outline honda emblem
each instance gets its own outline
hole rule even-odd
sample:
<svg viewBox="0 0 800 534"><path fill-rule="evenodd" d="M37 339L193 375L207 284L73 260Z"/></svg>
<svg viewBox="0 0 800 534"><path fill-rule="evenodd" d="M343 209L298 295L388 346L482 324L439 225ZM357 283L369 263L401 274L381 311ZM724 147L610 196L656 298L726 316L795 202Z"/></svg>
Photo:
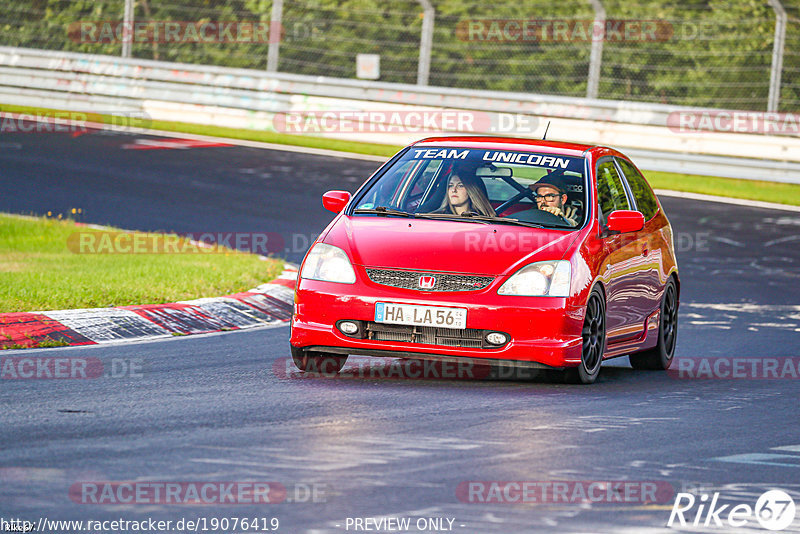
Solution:
<svg viewBox="0 0 800 534"><path fill-rule="evenodd" d="M421 289L431 289L435 286L436 278L433 276L420 276L418 284Z"/></svg>

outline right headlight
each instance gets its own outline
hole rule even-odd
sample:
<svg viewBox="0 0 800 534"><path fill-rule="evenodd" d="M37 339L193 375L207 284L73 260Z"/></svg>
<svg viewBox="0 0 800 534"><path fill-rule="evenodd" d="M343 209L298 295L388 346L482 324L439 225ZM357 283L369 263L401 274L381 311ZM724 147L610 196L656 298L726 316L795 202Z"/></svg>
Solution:
<svg viewBox="0 0 800 534"><path fill-rule="evenodd" d="M571 268L569 261L563 260L555 260L532 263L522 268L512 275L498 290L499 295L569 297L570 286Z"/></svg>
<svg viewBox="0 0 800 534"><path fill-rule="evenodd" d="M344 251L337 247L322 243L316 243L308 254L304 263L300 276L307 279L350 284L354 283L356 279L352 264Z"/></svg>

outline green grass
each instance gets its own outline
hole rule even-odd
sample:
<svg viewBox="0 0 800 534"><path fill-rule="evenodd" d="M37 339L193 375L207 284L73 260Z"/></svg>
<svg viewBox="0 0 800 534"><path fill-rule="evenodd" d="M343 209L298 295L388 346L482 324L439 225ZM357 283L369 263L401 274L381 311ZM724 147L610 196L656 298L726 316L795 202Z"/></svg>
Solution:
<svg viewBox="0 0 800 534"><path fill-rule="evenodd" d="M800 185L762 181L746 180L649 171L645 171L645 176L654 188L764 201L800 206ZM293 135L264 131L228 128L169 121L138 121L132 125L157 130L256 141L271 143L350 152L388 157L395 153L403 147L373 143L363 143L309 136ZM52 113L56 110L0 104L0 111L19 113ZM112 123L113 117L107 115L89 114L89 120L96 122Z"/></svg>
<svg viewBox="0 0 800 534"><path fill-rule="evenodd" d="M64 346L69 346L69 343L63 340L56 340L46 337L35 343L33 345L27 346L19 344L14 344L7 346L1 348L5 349L32 348L52 348ZM34 341L32 337L25 336Z"/></svg>
<svg viewBox="0 0 800 534"><path fill-rule="evenodd" d="M294 135L254 130L239 129L166 121L152 121L151 129L165 131L187 133L235 139L251 140L269 143L315 148L370 155L383 156L389 158L404 147L372 143L367 143L308 136Z"/></svg>
<svg viewBox="0 0 800 534"><path fill-rule="evenodd" d="M650 184L655 189L664 189L744 199L770 202L797 206L800 205L800 185L774 182L688 175L654 171L642 171Z"/></svg>
<svg viewBox="0 0 800 534"><path fill-rule="evenodd" d="M276 277L282 270L283 262L279 260L265 261L254 255L226 249L211 253L201 252L195 247L185 247L183 253L81 253L75 243L79 232L99 233L99 231L76 225L73 221L42 218L34 219L0 214L0 312L17 312L162 303L205 297L213 297L251 289Z"/></svg>

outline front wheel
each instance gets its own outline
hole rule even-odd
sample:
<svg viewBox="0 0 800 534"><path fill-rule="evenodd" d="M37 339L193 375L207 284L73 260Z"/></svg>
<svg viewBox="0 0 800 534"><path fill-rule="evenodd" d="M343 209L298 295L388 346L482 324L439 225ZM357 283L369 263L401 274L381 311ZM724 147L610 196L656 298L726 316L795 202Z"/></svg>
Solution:
<svg viewBox="0 0 800 534"><path fill-rule="evenodd" d="M599 374L605 349L606 341L605 301L602 294L598 289L594 289L590 295L587 305L582 334L582 346L581 363L576 367L565 370L565 378L568 383L589 384L593 383Z"/></svg>
<svg viewBox="0 0 800 534"><path fill-rule="evenodd" d="M665 287L660 310L660 317L657 344L654 348L630 355L630 363L634 369L647 370L667 370L672 363L676 344L678 313L677 292L675 282L671 277Z"/></svg>
<svg viewBox="0 0 800 534"><path fill-rule="evenodd" d="M318 374L324 376L335 376L343 367L347 359L347 355L342 355L320 352L312 352L291 346L291 352L294 363L300 371Z"/></svg>

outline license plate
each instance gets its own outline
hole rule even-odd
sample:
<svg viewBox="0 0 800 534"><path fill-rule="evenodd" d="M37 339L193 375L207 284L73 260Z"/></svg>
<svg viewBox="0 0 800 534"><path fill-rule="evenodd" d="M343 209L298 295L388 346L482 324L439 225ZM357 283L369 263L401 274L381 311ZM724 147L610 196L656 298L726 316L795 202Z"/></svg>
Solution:
<svg viewBox="0 0 800 534"><path fill-rule="evenodd" d="M467 309L453 308L377 302L375 309L375 322L406 325L414 325L455 329L466 329L466 323Z"/></svg>

